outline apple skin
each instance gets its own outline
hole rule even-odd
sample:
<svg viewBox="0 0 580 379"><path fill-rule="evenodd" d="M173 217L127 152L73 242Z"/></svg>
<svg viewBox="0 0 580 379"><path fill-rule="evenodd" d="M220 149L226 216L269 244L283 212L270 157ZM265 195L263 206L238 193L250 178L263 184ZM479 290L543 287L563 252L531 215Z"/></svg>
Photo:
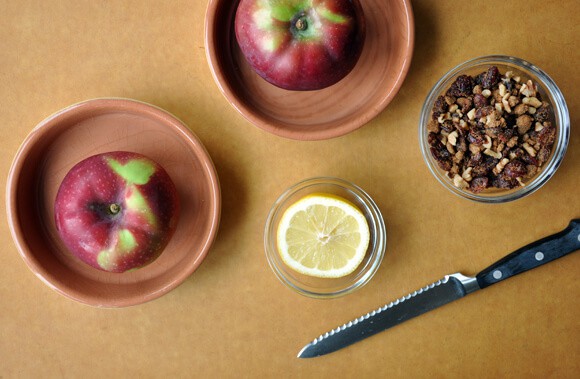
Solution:
<svg viewBox="0 0 580 379"><path fill-rule="evenodd" d="M176 228L180 209L179 198L174 184L167 173L159 164L144 156L133 152L115 151L92 156L76 164L67 174L59 187L54 205L56 228L61 239L70 252L84 262L100 270L119 273L145 266L157 259L170 240Z"/></svg>
<svg viewBox="0 0 580 379"><path fill-rule="evenodd" d="M366 30L362 8L358 0L241 0L236 11L235 22L235 32L239 47L249 64L257 74L272 84L283 89L301 91L316 90L328 87L343 79L355 66L361 54L364 43Z"/></svg>

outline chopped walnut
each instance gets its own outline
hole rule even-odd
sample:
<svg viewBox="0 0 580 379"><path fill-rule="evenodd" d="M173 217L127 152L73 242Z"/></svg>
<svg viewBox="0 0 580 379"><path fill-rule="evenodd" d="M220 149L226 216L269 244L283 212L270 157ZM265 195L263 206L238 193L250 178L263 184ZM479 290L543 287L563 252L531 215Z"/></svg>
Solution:
<svg viewBox="0 0 580 379"><path fill-rule="evenodd" d="M518 97L511 95L508 99L508 103L511 108L515 107L521 101L518 98Z"/></svg>
<svg viewBox="0 0 580 379"><path fill-rule="evenodd" d="M526 142L525 141L522 145L522 146L531 157L535 157L536 155L536 150Z"/></svg>
<svg viewBox="0 0 580 379"><path fill-rule="evenodd" d="M525 83L524 83L520 89L519 93L525 96L526 97L531 97L536 96L536 87L531 80L529 80Z"/></svg>
<svg viewBox="0 0 580 379"><path fill-rule="evenodd" d="M506 86L502 83L500 83L498 88L499 94L502 98L506 93Z"/></svg>
<svg viewBox="0 0 580 379"><path fill-rule="evenodd" d="M542 102L535 97L524 97L526 98L522 99L522 103L523 103L536 108L540 107L542 104Z"/></svg>
<svg viewBox="0 0 580 379"><path fill-rule="evenodd" d="M459 170L459 168L457 164L453 164L451 169L449 171L448 175L449 177L453 177L458 174Z"/></svg>
<svg viewBox="0 0 580 379"><path fill-rule="evenodd" d="M453 182L455 186L462 189L465 188L469 187L469 185L466 180L461 177L460 175L456 174L453 178Z"/></svg>
<svg viewBox="0 0 580 379"><path fill-rule="evenodd" d="M500 160L493 170L493 172L495 175L499 175L503 170L505 166L509 161L509 159L505 158L504 158Z"/></svg>
<svg viewBox="0 0 580 379"><path fill-rule="evenodd" d="M522 135L526 134L529 129L531 128L533 120L531 116L525 114L520 116L516 119L516 123L518 130L518 134Z"/></svg>
<svg viewBox="0 0 580 379"><path fill-rule="evenodd" d="M509 94L507 94L502 98L502 102L503 108L504 108L506 112L510 113L512 112L511 107L508 100L509 98Z"/></svg>
<svg viewBox="0 0 580 379"><path fill-rule="evenodd" d="M516 136L512 137L506 144L509 148L513 148L517 144L518 140L518 137Z"/></svg>
<svg viewBox="0 0 580 379"><path fill-rule="evenodd" d="M472 180L471 171L474 169L471 167L466 167L468 168L464 170L462 174L462 178L468 182Z"/></svg>
<svg viewBox="0 0 580 379"><path fill-rule="evenodd" d="M520 103L514 108L513 113L517 115L522 115L529 111L529 106L526 104Z"/></svg>
<svg viewBox="0 0 580 379"><path fill-rule="evenodd" d="M454 155L455 154L455 150L453 145L449 142L447 142L446 147L450 154Z"/></svg>
<svg viewBox="0 0 580 379"><path fill-rule="evenodd" d="M455 131L451 133L450 133L447 138L448 138L448 142L453 146L456 146L457 141L458 133L459 132Z"/></svg>
<svg viewBox="0 0 580 379"><path fill-rule="evenodd" d="M468 148L472 155L475 155L481 152L481 147L478 146L478 145L471 143Z"/></svg>
<svg viewBox="0 0 580 379"><path fill-rule="evenodd" d="M498 152L494 151L489 148L485 150L484 153L485 154L487 155L495 158L498 159L502 158L502 154Z"/></svg>
<svg viewBox="0 0 580 379"><path fill-rule="evenodd" d="M473 120L475 118L475 114L476 112L475 108L471 109L467 114L467 116L469 120Z"/></svg>
<svg viewBox="0 0 580 379"><path fill-rule="evenodd" d="M485 137L486 141L482 146L487 149L490 149L492 145L492 139L488 136L486 135Z"/></svg>
<svg viewBox="0 0 580 379"><path fill-rule="evenodd" d="M495 89L497 90L492 91L492 95L493 99L497 104L497 102L501 103L503 97L504 96L500 94L500 90L499 89Z"/></svg>

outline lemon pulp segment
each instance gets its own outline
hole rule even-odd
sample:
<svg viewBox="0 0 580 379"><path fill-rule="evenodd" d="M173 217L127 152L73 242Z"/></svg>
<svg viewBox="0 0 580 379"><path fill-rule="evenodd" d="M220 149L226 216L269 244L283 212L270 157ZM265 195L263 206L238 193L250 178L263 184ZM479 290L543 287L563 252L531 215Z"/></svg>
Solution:
<svg viewBox="0 0 580 379"><path fill-rule="evenodd" d="M302 198L290 206L284 213L279 223L277 232L278 250L283 262L294 270L303 274L317 277L330 278L336 278L345 276L353 272L363 260L369 244L370 236L368 223L364 215L355 205L340 197L328 194L314 194Z"/></svg>

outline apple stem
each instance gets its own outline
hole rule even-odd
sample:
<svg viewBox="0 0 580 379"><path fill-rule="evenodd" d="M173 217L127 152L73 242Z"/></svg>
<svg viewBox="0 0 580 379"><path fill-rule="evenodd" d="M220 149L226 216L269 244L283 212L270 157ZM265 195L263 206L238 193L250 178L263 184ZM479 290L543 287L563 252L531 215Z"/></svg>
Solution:
<svg viewBox="0 0 580 379"><path fill-rule="evenodd" d="M308 26L308 24L306 20L304 18L300 17L300 19L299 17L295 23L295 26L297 30L302 31L306 30Z"/></svg>
<svg viewBox="0 0 580 379"><path fill-rule="evenodd" d="M112 203L111 205L110 203L109 210L110 214L115 215L120 212L121 208L118 204L114 203Z"/></svg>

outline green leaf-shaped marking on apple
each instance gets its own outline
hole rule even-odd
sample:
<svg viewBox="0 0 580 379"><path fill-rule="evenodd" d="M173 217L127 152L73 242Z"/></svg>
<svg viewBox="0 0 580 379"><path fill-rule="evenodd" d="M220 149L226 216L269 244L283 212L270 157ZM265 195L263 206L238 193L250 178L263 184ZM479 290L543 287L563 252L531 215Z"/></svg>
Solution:
<svg viewBox="0 0 580 379"><path fill-rule="evenodd" d="M317 90L335 84L352 71L361 54L365 36L365 24L362 9L358 0L240 0L235 19L235 28L236 38L243 54L250 65L260 76L272 84L288 90Z"/></svg>
<svg viewBox="0 0 580 379"><path fill-rule="evenodd" d="M140 154L116 151L92 156L76 164L65 177L58 191L55 203L55 218L57 230L63 242L73 255L92 266L105 271L120 272L142 267L154 261L161 254L176 229L179 210L179 201L175 186L166 172L159 164Z"/></svg>

